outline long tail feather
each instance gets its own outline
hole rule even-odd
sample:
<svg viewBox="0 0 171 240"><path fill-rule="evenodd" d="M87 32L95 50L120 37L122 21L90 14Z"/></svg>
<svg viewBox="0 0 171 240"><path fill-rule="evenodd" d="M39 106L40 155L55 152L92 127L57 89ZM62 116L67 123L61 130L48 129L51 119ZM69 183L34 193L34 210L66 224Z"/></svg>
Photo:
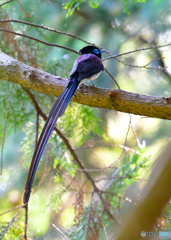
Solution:
<svg viewBox="0 0 171 240"><path fill-rule="evenodd" d="M28 202L30 197L31 190L34 178L42 155L49 138L53 130L55 125L58 118L63 115L65 111L67 106L71 99L79 84L79 82L76 78L72 78L74 79L71 79L68 85L61 95L57 100L51 110L49 116L47 120L40 136L34 152L27 179L25 187L25 191L23 199L24 204Z"/></svg>

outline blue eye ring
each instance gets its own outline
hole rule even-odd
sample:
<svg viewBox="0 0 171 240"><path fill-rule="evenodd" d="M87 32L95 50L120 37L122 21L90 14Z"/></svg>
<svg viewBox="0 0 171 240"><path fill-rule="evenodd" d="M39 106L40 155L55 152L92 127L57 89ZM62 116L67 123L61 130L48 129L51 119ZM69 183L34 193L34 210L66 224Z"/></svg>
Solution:
<svg viewBox="0 0 171 240"><path fill-rule="evenodd" d="M94 53L97 54L99 54L105 51L104 49L100 50L99 51L96 47L96 49L94 49Z"/></svg>
<svg viewBox="0 0 171 240"><path fill-rule="evenodd" d="M98 49L94 49L94 53L97 54L101 53L100 52Z"/></svg>

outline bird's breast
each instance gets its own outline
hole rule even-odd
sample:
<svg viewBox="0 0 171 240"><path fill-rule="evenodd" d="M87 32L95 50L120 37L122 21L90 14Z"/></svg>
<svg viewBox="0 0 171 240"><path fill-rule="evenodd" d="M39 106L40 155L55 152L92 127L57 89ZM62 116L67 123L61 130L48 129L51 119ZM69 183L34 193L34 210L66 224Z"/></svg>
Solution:
<svg viewBox="0 0 171 240"><path fill-rule="evenodd" d="M89 78L84 78L86 79L81 80L79 85L80 85L84 82L87 81L91 81L95 79L100 75L102 71L98 72L98 73L94 75Z"/></svg>

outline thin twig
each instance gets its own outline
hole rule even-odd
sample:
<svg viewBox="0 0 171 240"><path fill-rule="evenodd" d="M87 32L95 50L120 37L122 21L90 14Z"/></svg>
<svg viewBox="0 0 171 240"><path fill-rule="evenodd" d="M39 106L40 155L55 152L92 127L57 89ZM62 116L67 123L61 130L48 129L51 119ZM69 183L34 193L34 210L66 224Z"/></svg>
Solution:
<svg viewBox="0 0 171 240"><path fill-rule="evenodd" d="M26 203L25 208L25 230L24 239L27 240L27 235L28 221L28 203Z"/></svg>
<svg viewBox="0 0 171 240"><path fill-rule="evenodd" d="M112 168L112 167L115 163L119 161L123 154L125 150L125 146L127 141L127 137L130 129L131 123L131 117L128 125L128 129L125 137L124 146L124 148L123 148L121 153L119 157L112 163L108 166L103 168L91 169L86 169L87 172L99 172L99 171L101 172L110 168ZM84 171L84 169L75 169L78 171Z"/></svg>
<svg viewBox="0 0 171 240"><path fill-rule="evenodd" d="M141 149L145 148L146 144L145 145L145 140L143 140L142 145L140 142L135 131L133 126L131 122L131 128L137 143L138 147ZM129 113L130 117L131 119L131 116Z"/></svg>
<svg viewBox="0 0 171 240"><path fill-rule="evenodd" d="M123 61L118 59L118 58L115 57L116 60L121 63L125 65L126 66L134 68L142 68L156 70L162 70L160 71L166 70L167 67L162 68L164 67L146 67L153 62L157 61L158 60L154 60L150 62L143 66L136 65L128 64Z"/></svg>
<svg viewBox="0 0 171 240"><path fill-rule="evenodd" d="M26 18L30 18L32 17L28 15L30 14L25 10L23 6L20 2L19 0L15 0L19 5L21 9L21 11L23 11L25 15L24 17Z"/></svg>
<svg viewBox="0 0 171 240"><path fill-rule="evenodd" d="M88 44L95 45L85 40L78 37L73 34L61 31L51 28L45 27L44 24L40 25L28 22L27 21L17 20L5 19L7 20L0 20L0 23L8 22L12 22L24 24L39 28L41 28L45 30L51 31L56 33L65 35L71 37L72 37L85 43Z"/></svg>
<svg viewBox="0 0 171 240"><path fill-rule="evenodd" d="M18 206L11 209L0 214L0 216L1 216L10 212L19 208L24 208L25 207L25 203L24 205Z"/></svg>
<svg viewBox="0 0 171 240"><path fill-rule="evenodd" d="M9 104L12 91L12 89L14 84L13 82L10 88L10 90L7 97L7 100L6 113L4 126L3 133L3 137L1 151L1 161L0 159L1 163L1 168L0 175L2 175L3 165L3 154L5 139L6 132L7 120L8 116Z"/></svg>
<svg viewBox="0 0 171 240"><path fill-rule="evenodd" d="M115 55L110 56L106 58L103 58L103 61L106 60L118 57L129 54L134 53L139 51L143 51L153 49L164 47L170 46L171 44L171 43L169 43L167 44L161 45L148 47L146 48L141 48L137 49L127 52Z"/></svg>
<svg viewBox="0 0 171 240"><path fill-rule="evenodd" d="M71 182L67 185L69 186L65 186L67 187L62 191L61 196L65 194L63 193L65 193L69 190L72 185L74 181L76 176L74 176L71 180Z"/></svg>
<svg viewBox="0 0 171 240"><path fill-rule="evenodd" d="M87 146L74 149L74 151L84 150L95 149L93 148L103 147L107 148L112 147L118 147L124 149L125 149L126 153L128 151L130 151L136 154L141 156L146 159L150 161L151 159L148 157L147 157L140 152L134 149L124 145L112 143L110 144L103 144L92 146ZM100 171L100 168L99 169Z"/></svg>
<svg viewBox="0 0 171 240"><path fill-rule="evenodd" d="M68 50L77 54L80 54L75 50L71 49L71 48L60 45L59 44L49 43L38 39L25 34L20 33L5 29L0 28L0 31L8 32L9 33L20 36L28 38L36 41L46 45L51 46L62 48Z"/></svg>
<svg viewBox="0 0 171 240"><path fill-rule="evenodd" d="M104 224L103 225L103 226L105 234L107 240L109 240L107 234Z"/></svg>
<svg viewBox="0 0 171 240"><path fill-rule="evenodd" d="M55 230L61 234L61 237L62 235L65 239L69 239L56 225L52 223L50 223Z"/></svg>
<svg viewBox="0 0 171 240"><path fill-rule="evenodd" d="M143 181L147 182L147 180L145 179L136 178L132 177L125 177L119 176L116 176L112 177L108 177L95 180L94 180L96 183L102 181L106 181L116 179L133 179L139 181Z"/></svg>
<svg viewBox="0 0 171 240"><path fill-rule="evenodd" d="M4 236L7 232L11 226L15 221L17 218L17 217L22 210L21 208L10 221L7 225L7 226L1 228L0 237L0 239L4 239Z"/></svg>
<svg viewBox="0 0 171 240"><path fill-rule="evenodd" d="M121 89L119 85L112 75L111 75L107 69L105 67L105 70L110 77L111 77L116 84L119 89Z"/></svg>
<svg viewBox="0 0 171 240"><path fill-rule="evenodd" d="M131 201L132 203L132 199L128 198L129 197L125 197L121 195L119 195L113 192L103 191L102 189L101 193L104 194L108 194L117 196L117 197L122 199L130 203Z"/></svg>
<svg viewBox="0 0 171 240"><path fill-rule="evenodd" d="M156 61L162 60L166 58L167 57L161 57L157 58L151 61L145 65L143 66L145 67Z"/></svg>
<svg viewBox="0 0 171 240"><path fill-rule="evenodd" d="M117 196L117 197L122 199L128 202L132 202L132 200L131 199L127 197L123 197L122 195L119 195L113 192L106 191L100 190L100 193L103 194L108 194ZM83 194L92 194L92 191L83 191ZM72 191L74 192L73 189Z"/></svg>
<svg viewBox="0 0 171 240"><path fill-rule="evenodd" d="M91 196L90 205L88 216L87 222L86 227L87 225L86 232L86 239L89 239L87 238L88 234L88 231L90 226L91 214L92 204L93 202L94 192L91 192Z"/></svg>
<svg viewBox="0 0 171 240"><path fill-rule="evenodd" d="M13 1L14 0L10 0L8 1L1 4L0 3L0 7L1 7L6 4Z"/></svg>

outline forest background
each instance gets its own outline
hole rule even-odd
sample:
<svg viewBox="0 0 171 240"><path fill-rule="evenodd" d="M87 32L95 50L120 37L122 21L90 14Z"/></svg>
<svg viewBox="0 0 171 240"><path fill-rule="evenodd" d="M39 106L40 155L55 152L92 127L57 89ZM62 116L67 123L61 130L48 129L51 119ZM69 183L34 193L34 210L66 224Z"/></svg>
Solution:
<svg viewBox="0 0 171 240"><path fill-rule="evenodd" d="M0 239L20 239L28 237L32 239L89 239L93 240L102 239L141 239L141 231L169 232L171 225L170 214L171 208L170 201L171 193L170 189L171 179L170 175L171 151L170 145L171 113L170 87L171 81L171 2L167 0L135 1L102 0L98 1L79 1L71 0L67 2L54 0L44 1L13 0L6 2L0 0L0 106L1 110L0 119L0 151L1 165L0 188L0 214L4 213L0 218ZM18 212L22 203L24 188L36 141L53 104L64 88L74 62L78 55L79 49L89 44L95 44L106 51L103 55L103 62L106 69L95 82L96 88L87 83L77 91L63 117L59 119L42 159L33 186L33 190L28 208L27 218L24 209ZM28 222L26 230L25 218Z"/></svg>

